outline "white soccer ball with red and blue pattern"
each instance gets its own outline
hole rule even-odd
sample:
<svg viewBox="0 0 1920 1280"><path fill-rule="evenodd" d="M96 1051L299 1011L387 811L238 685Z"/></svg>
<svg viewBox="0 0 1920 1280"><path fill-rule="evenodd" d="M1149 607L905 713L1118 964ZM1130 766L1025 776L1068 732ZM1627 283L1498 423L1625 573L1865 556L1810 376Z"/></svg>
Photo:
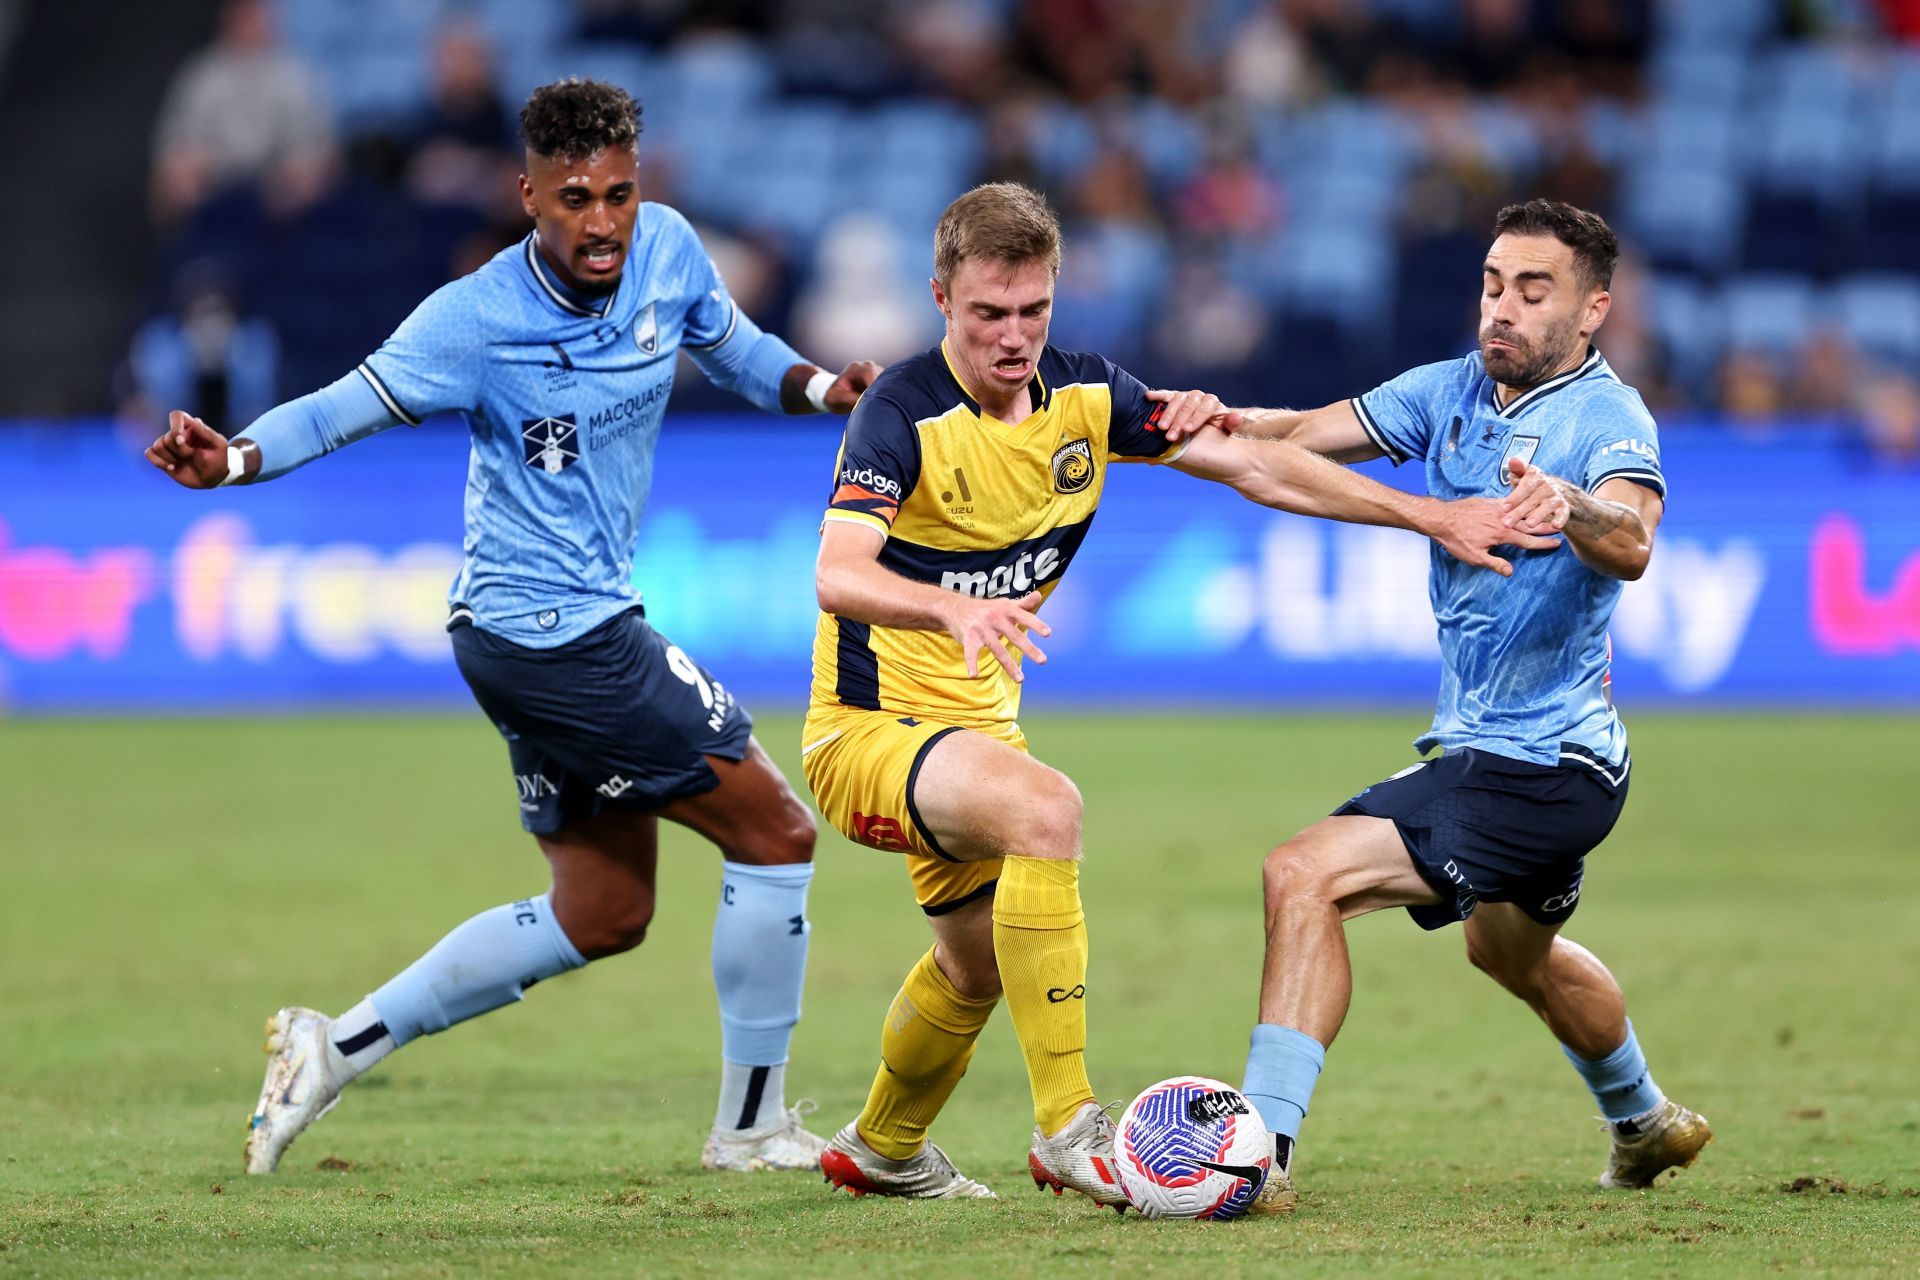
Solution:
<svg viewBox="0 0 1920 1280"><path fill-rule="evenodd" d="M1131 1202L1145 1217L1226 1220L1244 1215L1271 1171L1273 1143L1260 1116L1236 1089L1220 1081L1198 1076L1181 1076L1148 1087L1128 1107L1118 1122L1115 1151L1121 1185Z"/></svg>

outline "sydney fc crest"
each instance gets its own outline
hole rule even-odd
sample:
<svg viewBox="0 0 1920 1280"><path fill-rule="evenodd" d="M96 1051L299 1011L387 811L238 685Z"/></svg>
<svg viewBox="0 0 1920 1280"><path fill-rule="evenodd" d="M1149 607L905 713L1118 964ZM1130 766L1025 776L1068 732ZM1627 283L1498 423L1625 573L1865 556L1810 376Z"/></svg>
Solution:
<svg viewBox="0 0 1920 1280"><path fill-rule="evenodd" d="M654 305L649 303L641 313L634 330L634 341L641 353L650 357L659 353L659 334Z"/></svg>
<svg viewBox="0 0 1920 1280"><path fill-rule="evenodd" d="M1050 463L1055 490L1062 494L1072 494L1085 490L1091 483L1095 472L1089 439L1083 437L1068 442L1054 452Z"/></svg>
<svg viewBox="0 0 1920 1280"><path fill-rule="evenodd" d="M1501 484L1511 488L1514 482L1508 462L1512 459L1517 458L1530 465L1540 443L1540 437L1516 435L1509 441L1498 467L1498 474Z"/></svg>
<svg viewBox="0 0 1920 1280"><path fill-rule="evenodd" d="M579 450L575 422L570 418L548 417L536 420L523 420L523 442L527 465L540 469L551 475L556 475L579 459Z"/></svg>

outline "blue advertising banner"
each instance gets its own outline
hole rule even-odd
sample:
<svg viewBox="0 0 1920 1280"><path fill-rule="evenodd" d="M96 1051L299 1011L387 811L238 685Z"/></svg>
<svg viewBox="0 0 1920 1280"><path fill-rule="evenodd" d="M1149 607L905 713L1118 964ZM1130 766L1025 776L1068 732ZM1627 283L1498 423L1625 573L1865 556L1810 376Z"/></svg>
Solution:
<svg viewBox="0 0 1920 1280"><path fill-rule="evenodd" d="M220 711L465 702L443 630L446 588L458 565L466 438L456 423L390 432L269 485L208 493L184 492L138 459L139 442L103 424L0 427L0 709L8 713L161 710ZM1259 509L1226 491L1156 467L1116 466L1088 543L1048 608L1050 662L1028 679L1029 705L1418 705L1436 688L1437 643L1425 591L1425 542L1407 533L1320 523ZM1782 432L1760 441L1708 425L1678 424L1663 432L1664 466L1674 492L1649 575L1628 587L1613 626L1616 697L1625 710L1663 705L1920 707L1920 473L1878 465L1820 432ZM814 615L811 566L838 435L828 423L685 417L669 420L634 571L654 622L753 706L793 706L805 699ZM1367 469L1391 483L1418 485L1418 473L1377 463Z"/></svg>

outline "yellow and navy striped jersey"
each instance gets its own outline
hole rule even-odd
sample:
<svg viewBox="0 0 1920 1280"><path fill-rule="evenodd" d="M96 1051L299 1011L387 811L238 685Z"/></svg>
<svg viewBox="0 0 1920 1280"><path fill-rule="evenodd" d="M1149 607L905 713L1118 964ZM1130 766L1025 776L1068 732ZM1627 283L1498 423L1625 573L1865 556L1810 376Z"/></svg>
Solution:
<svg viewBox="0 0 1920 1280"><path fill-rule="evenodd" d="M848 421L826 520L866 524L886 537L878 562L906 578L979 597L1051 594L1078 550L1095 515L1109 461L1169 461L1181 451L1154 430L1161 406L1147 399L1144 384L1099 355L1043 350L1030 391L1036 408L1015 425L984 414L953 372L943 345L889 367L865 393ZM945 632L883 628L823 613L818 622L813 659L812 703L891 711L960 723L1011 722L1018 714L1020 686L985 652L976 677L969 677L959 644Z"/></svg>

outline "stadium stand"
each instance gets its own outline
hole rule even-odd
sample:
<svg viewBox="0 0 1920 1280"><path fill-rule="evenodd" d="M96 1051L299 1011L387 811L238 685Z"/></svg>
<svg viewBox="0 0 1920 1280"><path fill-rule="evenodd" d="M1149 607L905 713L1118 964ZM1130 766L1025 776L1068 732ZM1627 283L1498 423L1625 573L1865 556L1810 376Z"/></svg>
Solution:
<svg viewBox="0 0 1920 1280"><path fill-rule="evenodd" d="M1038 0L954 0L930 6L774 2L703 6L455 0L273 0L283 43L325 85L343 148L339 180L313 207L289 217L246 190L214 198L166 236L150 291L156 316L211 259L239 286L239 314L261 317L280 337L280 390L292 393L352 365L427 288L521 233L512 203L426 201L410 168L435 96L436 42L459 23L490 43L503 132L528 88L563 73L617 80L643 100L648 193L683 208L757 282L747 300L770 326L786 325L795 298L830 294L815 277L825 236L852 216L887 239L895 294L924 296L926 232L947 198L984 177L1019 177L1041 184L1067 215L1072 284L1061 297L1057 341L1120 352L1152 376L1204 371L1213 385L1283 401L1332 396L1412 362L1457 353L1471 341L1473 264L1493 209L1514 196L1539 193L1589 200L1614 220L1647 281L1651 365L1641 378L1660 410L1715 408L1727 359L1761 353L1793 363L1817 336L1896 376L1911 377L1920 343L1920 48L1900 43L1906 5L1850 0L1799 6L1765 0L1612 0L1492 6L1433 0L1274 4L1221 0L1190 5L1181 30L1154 32L1124 20L1089 28L1079 9ZM1249 329L1233 360L1212 363L1180 324L1229 313Z"/></svg>

